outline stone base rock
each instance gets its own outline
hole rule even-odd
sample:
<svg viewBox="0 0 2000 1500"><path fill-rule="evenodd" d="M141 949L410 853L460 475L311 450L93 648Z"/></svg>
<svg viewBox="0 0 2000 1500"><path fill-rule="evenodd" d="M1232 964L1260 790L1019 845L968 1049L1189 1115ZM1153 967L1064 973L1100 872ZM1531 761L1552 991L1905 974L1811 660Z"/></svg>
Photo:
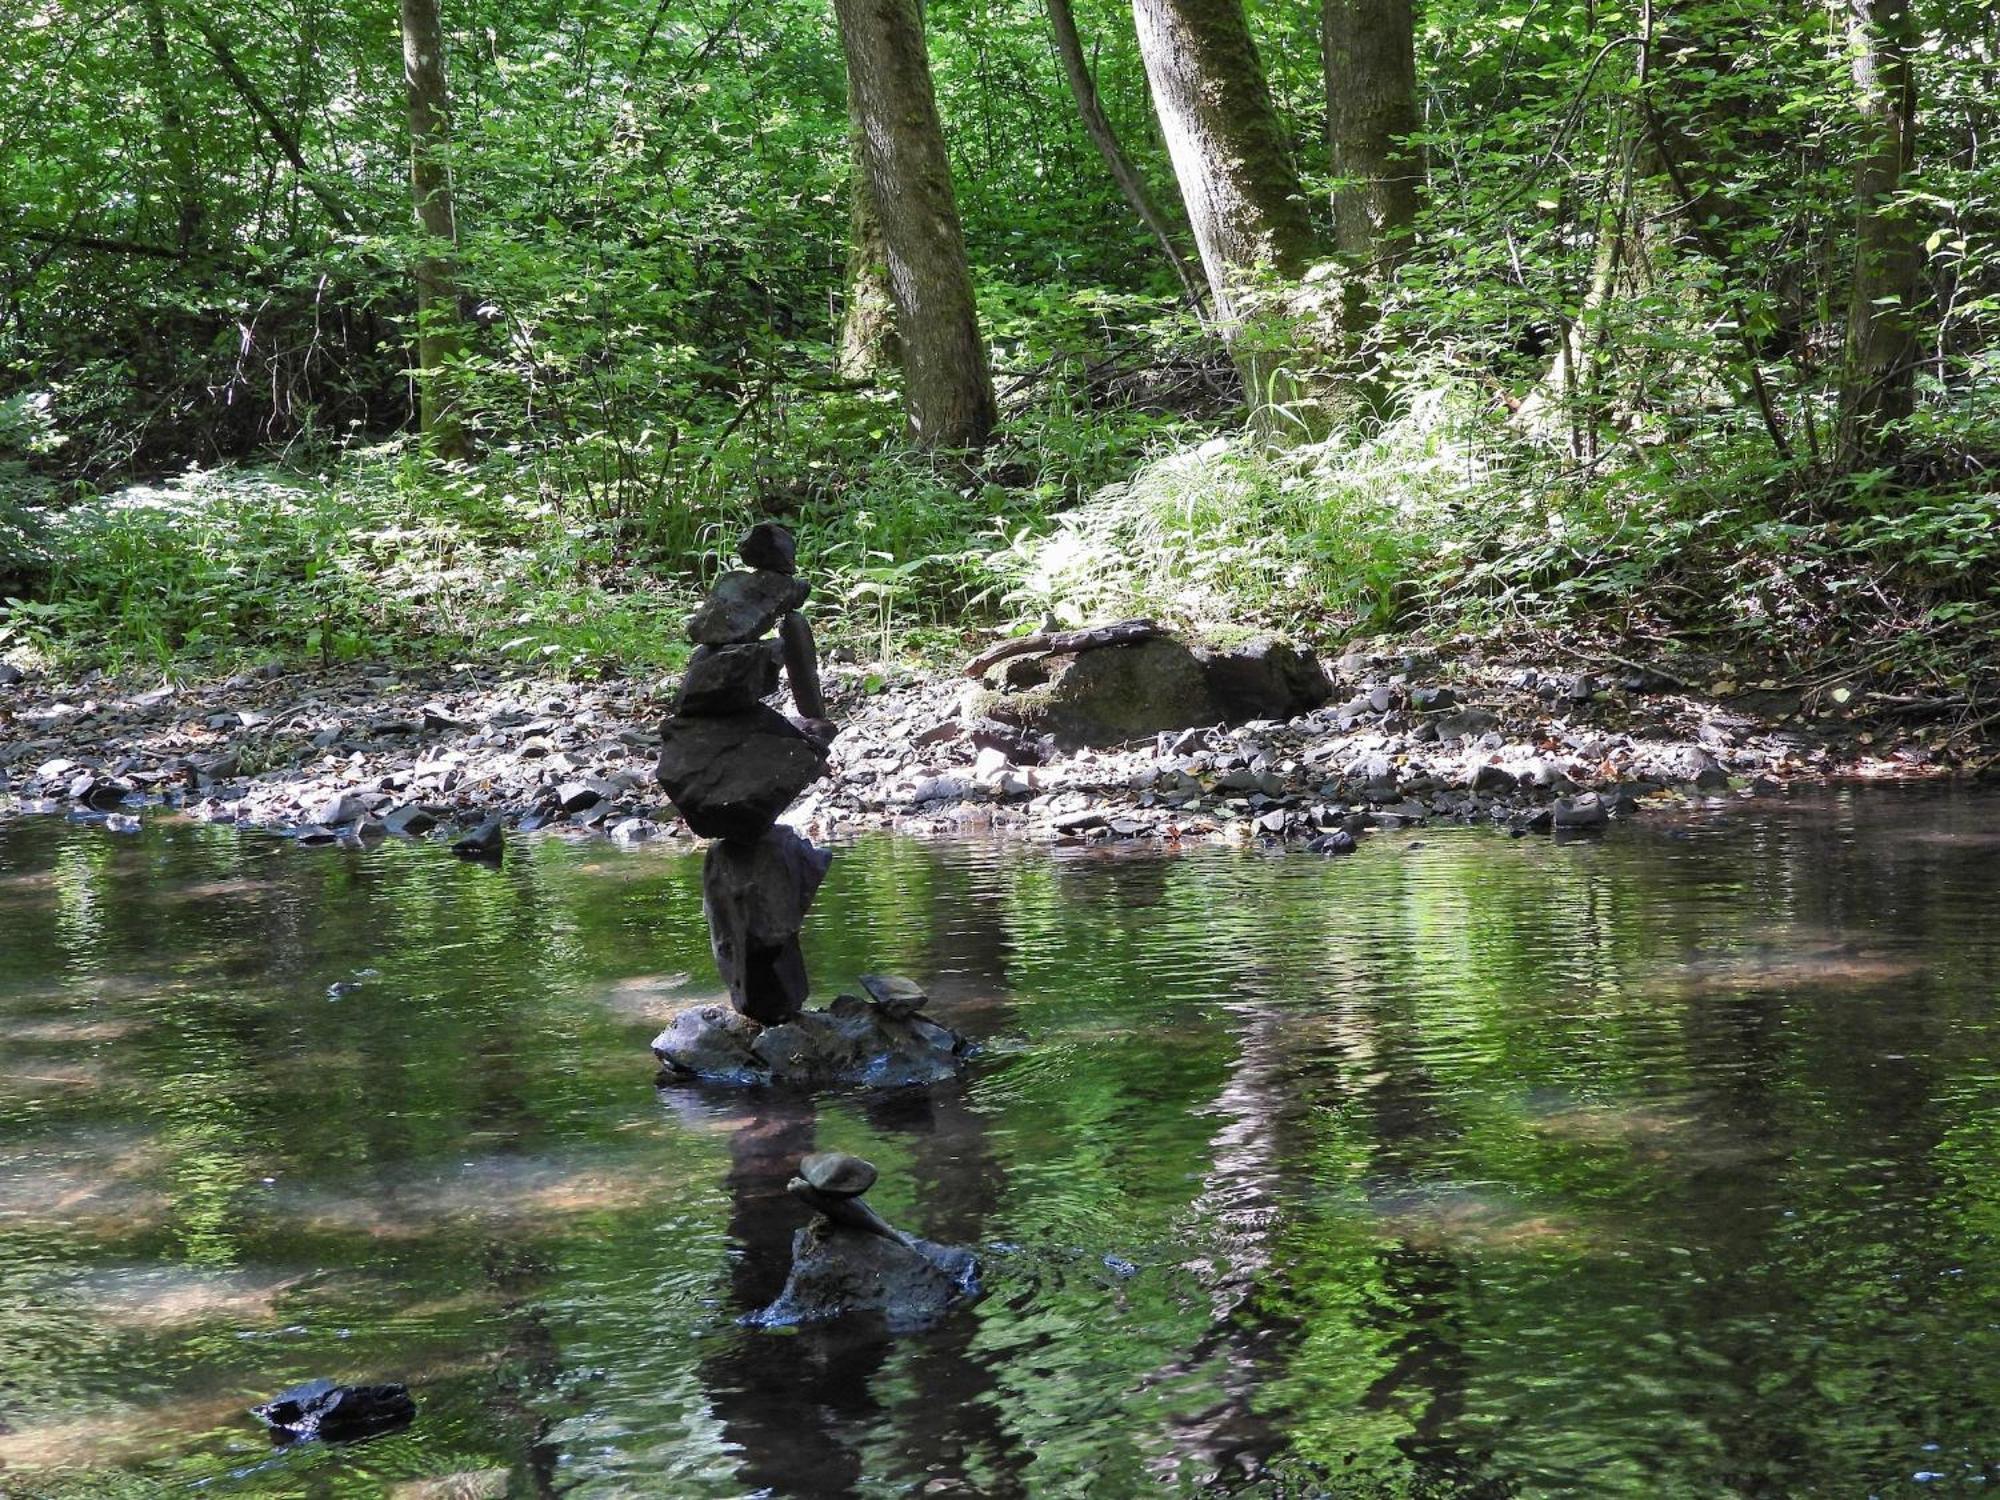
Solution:
<svg viewBox="0 0 2000 1500"><path fill-rule="evenodd" d="M978 1260L970 1251L909 1237L901 1242L819 1221L794 1235L790 1275L777 1300L745 1320L756 1327L786 1327L857 1319L879 1324L890 1332L916 1331L931 1325L951 1307L978 1291Z"/></svg>
<svg viewBox="0 0 2000 1500"><path fill-rule="evenodd" d="M656 1057L672 1075L733 1084L785 1083L812 1086L895 1087L936 1083L954 1077L963 1066L968 1044L956 1033L921 1016L893 1018L874 1002L844 995L827 1008L803 1011L782 1025L764 1026L719 1003L691 1007L676 1014L651 1044Z"/></svg>

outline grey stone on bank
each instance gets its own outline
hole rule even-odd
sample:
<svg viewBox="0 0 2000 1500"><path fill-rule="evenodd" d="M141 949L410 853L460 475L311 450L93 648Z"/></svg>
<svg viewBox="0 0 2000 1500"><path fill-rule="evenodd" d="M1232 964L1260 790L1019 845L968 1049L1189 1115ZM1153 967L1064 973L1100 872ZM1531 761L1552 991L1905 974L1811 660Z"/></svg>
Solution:
<svg viewBox="0 0 2000 1500"><path fill-rule="evenodd" d="M702 715L724 715L749 710L778 689L778 662L769 644L759 641L738 644L700 647L691 656L673 706L676 713Z"/></svg>
<svg viewBox="0 0 2000 1500"><path fill-rule="evenodd" d="M768 570L726 572L714 585L707 600L689 618L686 637L697 644L717 646L752 641L765 634L785 612L798 609L809 595L809 585L796 577Z"/></svg>
<svg viewBox="0 0 2000 1500"><path fill-rule="evenodd" d="M357 822L371 811L368 803L352 792L342 792L324 801L312 816L312 822L329 827L338 827L342 825Z"/></svg>
<svg viewBox="0 0 2000 1500"><path fill-rule="evenodd" d="M763 833L798 794L824 773L827 762L824 748L775 711L761 705L744 713L713 717L674 714L662 728L661 753L655 770L661 785L693 832L704 837L754 839Z"/></svg>
<svg viewBox="0 0 2000 1500"><path fill-rule="evenodd" d="M703 870L703 904L715 960L737 1010L763 1024L784 1022L803 1008L810 985L798 939L809 906L829 867L831 852L813 845L788 828L773 826L755 841L721 840L708 847Z"/></svg>
<svg viewBox="0 0 2000 1500"><path fill-rule="evenodd" d="M1052 677L1046 685L1018 693L977 695L973 710L1025 730L1051 735L1059 746L1113 746L1169 730L1219 722L1223 716L1201 662L1185 645L1163 636L1132 644L1100 647L1069 658L1049 658Z"/></svg>

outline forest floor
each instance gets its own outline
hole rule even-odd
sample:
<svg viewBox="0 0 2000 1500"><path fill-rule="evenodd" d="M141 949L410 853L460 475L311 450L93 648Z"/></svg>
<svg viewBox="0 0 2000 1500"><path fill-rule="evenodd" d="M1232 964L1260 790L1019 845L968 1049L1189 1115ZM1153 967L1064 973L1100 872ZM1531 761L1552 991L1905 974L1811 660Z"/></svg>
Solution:
<svg viewBox="0 0 2000 1500"><path fill-rule="evenodd" d="M797 802L786 820L823 837L882 827L937 834L998 830L1065 842L1255 840L1343 852L1368 832L1442 821L1497 823L1523 833L1591 827L1645 809L1778 795L1794 785L1844 779L1926 779L1983 772L1992 760L1965 728L1909 719L1908 703L1869 705L1769 681L1685 683L1635 661L1570 662L1560 669L1412 645L1388 654L1348 653L1334 667L1334 701L1294 720L1172 731L1119 747L1054 754L1030 741L1002 745L966 714L966 679L954 671L830 663L826 688L840 726L829 775ZM691 837L653 781L659 723L671 700L673 680L549 681L464 666L257 671L199 686L34 678L0 686L0 815L59 814L132 830L147 807L315 842L358 842L395 834L446 838L488 822L619 840Z"/></svg>

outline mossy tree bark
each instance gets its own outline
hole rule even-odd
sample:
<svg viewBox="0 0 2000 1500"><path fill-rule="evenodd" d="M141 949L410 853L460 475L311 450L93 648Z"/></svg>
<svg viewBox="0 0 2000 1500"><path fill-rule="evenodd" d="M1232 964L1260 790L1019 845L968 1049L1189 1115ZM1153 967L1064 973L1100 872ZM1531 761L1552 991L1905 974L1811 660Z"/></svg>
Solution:
<svg viewBox="0 0 2000 1500"><path fill-rule="evenodd" d="M1407 141L1419 128L1415 73L1414 18L1411 0L1321 0L1321 44L1327 95L1327 134L1330 164L1336 180L1332 198L1335 246L1363 275L1372 278L1391 268L1407 248L1420 203L1423 170L1420 151Z"/></svg>
<svg viewBox="0 0 2000 1500"><path fill-rule="evenodd" d="M449 388L447 366L461 350L457 284L451 255L458 239L448 157L450 135L448 97L438 0L400 0L400 7L410 143L410 182L413 207L422 240L413 268L417 305L417 370L421 432L434 455L449 460L470 457L470 446Z"/></svg>
<svg viewBox="0 0 2000 1500"><path fill-rule="evenodd" d="M1270 336L1276 319L1252 317L1252 288L1261 276L1296 283L1321 251L1240 0L1133 0L1135 24L1156 111L1210 289L1217 323L1242 377L1254 415L1297 397L1300 385L1295 354Z"/></svg>
<svg viewBox="0 0 2000 1500"><path fill-rule="evenodd" d="M997 422L997 407L977 315L917 0L834 0L848 70L851 108L860 125L862 157L880 226L903 368L905 410L912 438L926 448L975 449L983 447Z"/></svg>
<svg viewBox="0 0 2000 1500"><path fill-rule="evenodd" d="M1861 147L1855 171L1856 228L1840 398L1839 458L1846 468L1861 467L1891 457L1895 426L1913 412L1916 359L1916 311L1924 257L1911 214L1898 201L1915 167L1917 93L1912 58L1921 40L1908 0L1835 0L1848 35Z"/></svg>
<svg viewBox="0 0 2000 1500"><path fill-rule="evenodd" d="M843 286L845 296L837 344L837 371L845 380L872 381L900 365L893 299L879 213L864 156L864 135L850 88L849 101L851 159L849 200L850 214L848 253Z"/></svg>

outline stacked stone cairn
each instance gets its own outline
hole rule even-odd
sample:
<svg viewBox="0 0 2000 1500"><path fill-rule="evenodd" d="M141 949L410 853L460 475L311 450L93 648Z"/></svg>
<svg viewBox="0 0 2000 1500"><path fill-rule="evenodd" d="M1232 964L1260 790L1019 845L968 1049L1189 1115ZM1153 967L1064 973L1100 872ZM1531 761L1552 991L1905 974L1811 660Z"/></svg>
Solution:
<svg viewBox="0 0 2000 1500"><path fill-rule="evenodd" d="M892 1333L923 1328L978 1289L978 1260L969 1250L932 1243L896 1230L862 1199L879 1175L875 1166L862 1158L839 1152L819 1152L803 1157L787 1191L817 1212L814 1221L794 1234L790 1274L779 1298L748 1320L760 1326L791 1326L855 1318L880 1322Z"/></svg>
<svg viewBox="0 0 2000 1500"><path fill-rule="evenodd" d="M924 994L907 980L867 975L871 999L842 995L827 1010L805 1010L810 985L798 936L832 856L778 821L788 806L827 769L827 750L837 730L827 718L812 630L802 611L810 586L797 576L794 538L779 524L764 522L747 532L737 549L746 568L723 574L686 627L695 649L663 730L658 781L694 833L712 840L703 865L703 902L715 959L734 1009L709 1004L680 1012L654 1041L653 1051L671 1072L727 1081L893 1084L932 1082L957 1072L964 1049L958 1036L920 1014ZM790 719L764 702L778 690L781 667L799 715Z"/></svg>

